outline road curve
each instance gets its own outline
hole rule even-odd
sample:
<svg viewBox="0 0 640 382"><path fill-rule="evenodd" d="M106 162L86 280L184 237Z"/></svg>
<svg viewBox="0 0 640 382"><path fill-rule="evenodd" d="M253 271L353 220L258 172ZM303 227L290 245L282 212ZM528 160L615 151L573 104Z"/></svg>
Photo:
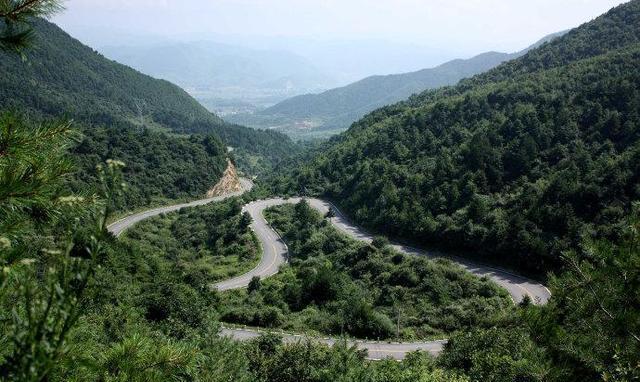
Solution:
<svg viewBox="0 0 640 382"><path fill-rule="evenodd" d="M185 208L205 205L214 202L218 202L231 197L238 196L252 189L253 183L249 180L244 178L240 178L240 183L243 190L226 194L221 196L204 199L181 204L156 208L131 215L123 218L107 226L108 231L117 237L123 232L139 222L154 216L179 210Z"/></svg>
<svg viewBox="0 0 640 382"><path fill-rule="evenodd" d="M267 208L283 204L300 202L300 198L283 199L279 198L256 201L245 206L244 210L250 213L253 219L252 227L262 245L264 254L260 263L254 270L230 280L224 281L215 285L218 290L226 290L246 287L254 275L263 278L276 274L281 264L285 263L288 250L286 245L276 232L269 226L263 215L263 211ZM550 292L545 286L537 282L494 267L474 263L458 257L446 256L438 252L432 252L418 249L398 243L392 242L392 247L398 251L406 254L449 259L476 276L489 278L508 291L514 301L519 303L526 294L537 304L544 304L550 299ZM330 220L334 226L354 239L369 242L373 241L373 236L352 223L331 203L316 198L306 198L310 206L324 214L332 207L335 214Z"/></svg>
<svg viewBox="0 0 640 382"><path fill-rule="evenodd" d="M266 278L278 273L280 266L287 261L286 257L288 252L287 246L277 233L269 226L262 213L267 208L278 204L274 204L275 199L263 201L258 201L248 204L243 207L243 211L248 212L252 218L251 228L256 234L262 246L262 256L260 262L255 268L248 272L233 278L216 283L213 287L219 291L223 291L247 287L253 277Z"/></svg>
<svg viewBox="0 0 640 382"><path fill-rule="evenodd" d="M277 273L281 265L287 261L288 248L282 239L269 225L263 215L265 209L279 205L299 202L302 198L272 199L255 201L244 206L242 210L249 213L252 217L251 227L256 234L263 248L263 255L259 264L253 270L237 277L217 283L213 287L221 291L246 287L254 276L265 278ZM474 275L491 279L509 292L514 301L519 301L528 294L537 304L545 304L550 297L550 292L542 284L497 268L476 264L457 257L446 256L440 253L421 250L398 243L391 242L391 245L400 252L413 255L426 256L434 258L445 257L453 261ZM347 340L348 345L367 351L367 358L373 360L390 358L402 361L408 352L423 351L436 355L441 352L447 340L407 343L352 340ZM153 209L126 217L108 226L109 231L118 236L125 230L139 222L150 217L190 207L199 206L237 196L252 188L252 184L249 180L241 179L243 190L223 196L205 199L187 203ZM335 206L328 202L313 198L306 198L310 205L323 214L333 209L335 216L330 219L334 226L354 239L371 242L374 236L352 224ZM240 341L249 340L269 331L251 329L223 328L220 335ZM279 333L285 342L292 343L310 340L310 341L331 346L340 340L332 338L305 337L300 335Z"/></svg>
<svg viewBox="0 0 640 382"><path fill-rule="evenodd" d="M254 276L265 278L277 273L281 265L287 261L288 249L281 237L270 227L263 215L265 209L279 205L299 202L302 198L293 198L287 199L276 198L272 199L255 201L244 206L243 210L248 212L252 217L252 227L263 247L263 257L259 265L253 270L245 274L214 285L219 291L246 287ZM413 255L426 256L434 258L445 257L460 265L464 269L479 277L487 277L506 289L514 301L519 301L528 294L537 304L545 304L551 296L548 289L539 283L497 268L472 263L466 260L455 257L445 256L441 253L424 251L397 243L390 244L400 252ZM437 356L441 351L448 340L442 340L408 343L397 343L347 340L348 344L367 351L367 358L373 360L389 358L400 360L404 359L407 353L420 350ZM316 198L306 198L310 206L324 214L333 208L335 216L330 219L333 225L354 239L371 242L374 236L354 225L331 203ZM222 328L221 335L240 341L249 340L269 331L263 330L231 328ZM294 343L308 340L317 343L325 344L330 346L336 343L339 339L310 337L274 332L282 336L284 342Z"/></svg>

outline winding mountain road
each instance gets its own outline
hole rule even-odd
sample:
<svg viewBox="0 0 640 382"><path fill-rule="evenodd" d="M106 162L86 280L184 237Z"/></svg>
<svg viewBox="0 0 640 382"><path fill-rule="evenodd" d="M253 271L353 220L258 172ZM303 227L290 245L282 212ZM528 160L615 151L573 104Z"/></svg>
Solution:
<svg viewBox="0 0 640 382"><path fill-rule="evenodd" d="M247 287L253 277L266 278L277 273L281 265L287 261L288 249L285 242L269 225L263 215L264 210L271 207L289 203L298 203L302 198L275 198L266 200L259 200L246 205L242 208L252 216L251 227L256 234L263 248L263 255L259 264L252 270L242 275L218 283L212 286L219 291L223 291ZM545 304L551 296L549 290L542 284L498 268L473 263L467 260L456 257L446 256L440 253L421 250L398 243L390 243L397 251L408 254L434 258L443 257L449 259L476 276L489 278L508 291L515 303L519 302L526 294L537 304ZM368 358L374 360L388 358L401 360L410 352L420 350L436 355L440 352L447 341L443 340L409 343L400 343L371 341L347 340L348 344L368 352ZM111 224L107 229L117 236L135 224L147 218L189 207L199 206L237 196L251 189L253 185L248 179L241 179L242 191L220 196L177 205L158 208L132 215ZM337 208L327 201L313 198L305 198L312 207L324 214L332 208L335 216L330 219L332 224L341 231L355 239L369 242L373 241L373 236L350 222ZM260 335L264 331L242 328L225 328L221 330L221 335L242 341L254 338ZM282 333L283 340L290 343L309 340L333 346L339 339L314 337L308 338L299 335Z"/></svg>
<svg viewBox="0 0 640 382"><path fill-rule="evenodd" d="M224 281L215 285L218 290L225 290L246 287L253 276L264 278L277 273L279 266L285 262L288 251L286 245L276 232L270 227L263 215L263 211L270 207L290 203L298 203L302 198L292 198L288 199L274 198L272 199L256 201L245 206L244 210L248 212L253 219L252 227L263 247L264 254L260 265L250 272L230 280ZM537 282L491 266L477 264L461 258L449 256L438 252L425 251L398 243L392 242L392 247L398 251L406 254L449 259L476 276L489 278L508 291L514 301L519 303L526 294L537 304L545 304L550 297L550 293L545 286ZM314 198L305 198L311 207L325 215L332 208L335 216L329 220L334 226L352 238L370 243L374 239L372 235L350 222L337 208L327 201Z"/></svg>
<svg viewBox="0 0 640 382"><path fill-rule="evenodd" d="M214 202L218 202L231 197L239 196L252 189L253 183L249 180L244 178L240 178L240 183L243 190L219 196L203 199L181 204L174 205L156 208L130 215L108 225L107 230L117 237L124 231L143 220L165 213L173 212L185 208L205 205Z"/></svg>

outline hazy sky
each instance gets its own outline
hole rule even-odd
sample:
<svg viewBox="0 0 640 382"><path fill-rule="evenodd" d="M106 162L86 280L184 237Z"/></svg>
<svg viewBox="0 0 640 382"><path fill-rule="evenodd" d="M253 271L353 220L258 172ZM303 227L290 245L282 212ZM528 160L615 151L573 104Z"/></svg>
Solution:
<svg viewBox="0 0 640 382"><path fill-rule="evenodd" d="M71 30L112 28L120 32L166 36L183 39L206 39L210 36L231 35L305 37L326 40L344 40L377 39L431 46L445 46L456 51L479 52L489 50L514 51L523 48L544 35L576 26L603 13L612 7L625 2L621 0L172 0L67 0L65 12L55 17L54 21Z"/></svg>

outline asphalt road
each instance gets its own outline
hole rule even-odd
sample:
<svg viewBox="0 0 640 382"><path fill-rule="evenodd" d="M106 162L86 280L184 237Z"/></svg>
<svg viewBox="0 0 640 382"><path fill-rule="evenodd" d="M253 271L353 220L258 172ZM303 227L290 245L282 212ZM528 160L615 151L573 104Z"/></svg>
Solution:
<svg viewBox="0 0 640 382"><path fill-rule="evenodd" d="M515 274L510 271L487 265L475 263L457 256L453 256L435 251L428 251L416 248L392 241L391 245L398 251L406 254L424 256L431 258L444 258L450 260L469 272L479 277L487 277L508 291L514 302L520 302L527 294L535 304L546 304L551 296L550 291L542 284L536 281ZM338 208L327 202L315 199L309 199L310 204L321 211L326 212L332 206L336 216L331 219L334 226L354 238L368 242L372 241L374 236L352 224L345 215L340 212Z"/></svg>
<svg viewBox="0 0 640 382"><path fill-rule="evenodd" d="M256 234L262 246L262 257L259 264L253 269L246 273L231 279L220 282L214 285L214 288L223 291L247 287L254 276L265 278L274 275L279 271L280 265L286 262L286 257L288 250L286 245L276 232L269 226L262 213L265 209L278 203L274 204L275 199L263 201L257 201L244 206L242 210L249 213L252 218L251 228Z"/></svg>
<svg viewBox="0 0 640 382"><path fill-rule="evenodd" d="M264 249L262 260L256 268L248 273L214 285L220 290L226 290L246 287L254 275L263 278L276 274L282 264L286 262L288 250L285 243L266 221L262 212L267 208L288 203L298 203L300 198L283 199L276 198L257 201L244 206L244 210L249 212L253 219L252 227ZM432 257L432 258L445 257L477 276L489 278L506 289L514 301L520 302L524 295L529 295L538 304L545 304L551 296L548 289L542 284L497 268L475 264L457 257L445 256L441 253L424 251L397 243L390 244L397 250L407 254ZM393 343L374 341L357 341L349 340L348 344L367 351L367 358L374 360L389 358L403 360L407 353L420 350L436 355L440 353L447 341L443 340L408 343ZM313 198L307 198L309 205L324 214L332 207L336 215L331 220L332 224L346 234L358 240L372 242L373 236L350 222L340 211L329 202ZM223 328L221 335L241 341L250 340L268 331L242 328ZM292 334L278 333L287 343L305 341L333 345L338 339L309 337Z"/></svg>
<svg viewBox="0 0 640 382"><path fill-rule="evenodd" d="M419 351L427 352L435 356L439 354L447 342L446 340L439 340L427 342L413 343L405 343L378 341L346 340L348 346L356 346L358 349L367 351L367 359L374 360L380 360L390 358L397 360L403 360L408 352ZM221 331L221 336L228 337L238 341L245 341L253 339L265 333L273 333L281 336L284 343L304 343L308 341L332 346L342 340L327 337L323 338L315 337L307 337L302 335L290 334L274 331L250 329L241 329L223 328Z"/></svg>
<svg viewBox="0 0 640 382"><path fill-rule="evenodd" d="M126 230L139 222L154 216L179 210L185 208L205 205L214 202L218 202L228 198L241 195L245 192L251 190L253 183L249 180L241 177L240 182L243 189L244 190L217 197L209 198L186 203L152 209L128 216L117 221L111 224L107 227L109 231L116 236L118 236Z"/></svg>
<svg viewBox="0 0 640 382"><path fill-rule="evenodd" d="M275 198L256 201L242 207L252 216L252 228L259 240L263 249L263 255L259 264L253 270L234 278L217 283L213 287L221 291L247 287L251 279L255 276L266 278L277 273L281 265L287 261L288 248L282 239L269 225L263 215L263 211L270 207L290 203L298 203L302 198L292 198L288 199ZM435 258L444 257L458 264L463 268L475 275L489 278L507 290L515 302L519 301L528 294L537 304L545 304L550 297L550 293L544 285L501 269L473 263L461 258L446 256L440 253L421 250L393 242L391 244L396 250L408 254ZM355 346L368 352L368 358L374 360L388 358L401 360L410 352L419 350L438 355L447 341L443 340L409 343L394 343L374 341L347 340L350 346ZM107 229L117 236L136 223L153 216L178 210L182 208L204 205L242 194L244 191L227 195L171 206L154 209L126 217L110 225ZM371 243L373 236L350 222L340 211L329 202L313 198L305 198L311 206L324 214L332 207L336 215L331 220L333 226L355 239ZM223 328L221 335L241 341L252 339L265 332L253 329ZM280 333L284 341L289 343L309 340L318 343L332 345L340 340L331 338L309 338L298 335ZM252 184L249 180L241 179L244 190L251 190Z"/></svg>
<svg viewBox="0 0 640 382"><path fill-rule="evenodd" d="M279 198L256 201L245 206L244 209L250 213L253 219L252 227L259 239L264 250L264 254L260 264L253 270L248 273L214 285L220 290L226 290L246 287L253 276L258 276L262 278L268 277L278 272L280 265L286 262L287 249L286 245L278 235L268 224L261 213L267 208L283 204L300 202L300 198L283 199ZM520 302L525 295L529 295L536 304L545 304L550 297L550 293L545 286L537 282L501 269L485 265L478 264L456 257L445 255L441 253L422 250L392 242L391 245L400 252L413 255L426 256L432 258L447 258L476 276L489 278L508 291L514 302ZM341 231L355 239L367 242L373 241L373 236L350 222L337 208L333 207L336 216L331 219L332 224ZM325 215L332 206L329 202L313 198L306 198L310 205Z"/></svg>

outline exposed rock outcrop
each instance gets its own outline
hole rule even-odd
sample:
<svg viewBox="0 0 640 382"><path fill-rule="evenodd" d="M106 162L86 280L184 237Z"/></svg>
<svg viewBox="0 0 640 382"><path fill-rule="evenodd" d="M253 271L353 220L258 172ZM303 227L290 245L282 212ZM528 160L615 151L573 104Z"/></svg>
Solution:
<svg viewBox="0 0 640 382"><path fill-rule="evenodd" d="M242 191L242 187L234 164L228 158L228 165L219 182L205 194L207 198L214 197L234 192Z"/></svg>

